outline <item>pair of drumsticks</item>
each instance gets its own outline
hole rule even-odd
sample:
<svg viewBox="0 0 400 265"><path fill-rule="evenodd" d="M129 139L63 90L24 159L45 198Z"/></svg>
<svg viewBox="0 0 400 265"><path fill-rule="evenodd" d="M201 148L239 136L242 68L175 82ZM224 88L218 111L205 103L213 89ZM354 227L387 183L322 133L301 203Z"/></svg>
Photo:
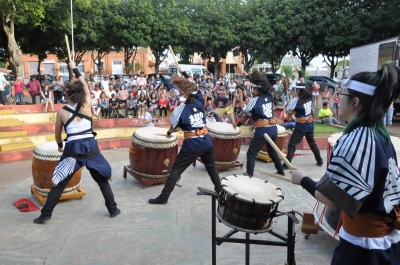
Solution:
<svg viewBox="0 0 400 265"><path fill-rule="evenodd" d="M286 166L291 170L295 169L294 168L293 166L286 157L284 153L283 153L269 136L269 135L265 133L264 136L264 137L277 153L279 157L283 160ZM282 175L270 172L264 169L260 169L258 170L262 173L268 174L267 175L275 177L286 180L291 182L291 178L288 178Z"/></svg>

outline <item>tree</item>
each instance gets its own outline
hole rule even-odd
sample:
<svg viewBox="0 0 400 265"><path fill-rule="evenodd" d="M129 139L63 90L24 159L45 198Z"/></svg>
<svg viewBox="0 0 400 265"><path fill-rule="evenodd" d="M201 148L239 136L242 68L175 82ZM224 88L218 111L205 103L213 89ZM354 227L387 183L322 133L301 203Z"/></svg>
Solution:
<svg viewBox="0 0 400 265"><path fill-rule="evenodd" d="M16 0L1 0L0 17L0 22L3 30L6 35L7 39L8 45L7 49L9 54L9 62L12 73L17 76L22 76L23 70L22 54L17 42L15 38L15 31L16 25L21 24L26 24L30 23L34 25L38 25L43 18L44 14L44 9L45 1L41 0L32 1Z"/></svg>

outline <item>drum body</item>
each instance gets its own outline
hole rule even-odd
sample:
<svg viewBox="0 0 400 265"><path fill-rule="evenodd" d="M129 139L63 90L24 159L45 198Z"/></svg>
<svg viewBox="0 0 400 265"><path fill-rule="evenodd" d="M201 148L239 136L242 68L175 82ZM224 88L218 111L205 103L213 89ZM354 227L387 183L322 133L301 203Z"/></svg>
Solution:
<svg viewBox="0 0 400 265"><path fill-rule="evenodd" d="M178 140L174 134L171 135L171 138L167 138L167 129L152 127L143 127L145 128L140 128L135 131L131 138L132 141L130 146L129 155L130 165L135 174L148 178L166 178L169 174L178 154Z"/></svg>
<svg viewBox="0 0 400 265"><path fill-rule="evenodd" d="M229 226L241 229L252 230L259 230L272 229L273 225L273 218L275 216L279 202L283 199L280 189L271 184L260 179L237 175L238 176L230 176L222 178L223 195L224 199L222 203L220 202L217 209L217 217Z"/></svg>
<svg viewBox="0 0 400 265"><path fill-rule="evenodd" d="M286 145L286 137L287 135L286 130L283 126L277 125L276 124L278 131L278 135L276 140L276 144L280 151L281 150L283 152ZM266 144L265 146L264 144L260 152L260 153L268 155L268 152L266 148Z"/></svg>
<svg viewBox="0 0 400 265"><path fill-rule="evenodd" d="M241 146L240 128L233 128L232 124L220 122L210 122L206 126L212 139L215 155L215 165L231 165L235 163L239 155Z"/></svg>
<svg viewBox="0 0 400 265"><path fill-rule="evenodd" d="M36 146L33 152L32 165L32 173L34 185L35 190L44 197L48 197L47 196L52 186L52 179L55 168L58 163L60 159L62 154L58 151L57 142L46 142ZM73 192L77 191L80 186L81 182L81 177L82 169L78 169L80 170L76 171L64 190L63 195Z"/></svg>

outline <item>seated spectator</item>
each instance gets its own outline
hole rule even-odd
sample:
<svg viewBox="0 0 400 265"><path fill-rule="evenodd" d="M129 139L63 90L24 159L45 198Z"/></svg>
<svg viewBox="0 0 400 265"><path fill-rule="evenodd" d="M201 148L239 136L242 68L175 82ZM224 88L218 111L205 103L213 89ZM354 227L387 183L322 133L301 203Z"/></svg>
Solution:
<svg viewBox="0 0 400 265"><path fill-rule="evenodd" d="M219 120L219 116L215 111L215 109L213 105L211 100L208 100L205 106L205 114L208 115L212 113L213 115L216 119L217 120Z"/></svg>
<svg viewBox="0 0 400 265"><path fill-rule="evenodd" d="M112 118L112 116L114 113L116 118L119 117L118 110L119 105L119 101L114 92L113 94L112 92L111 97L109 100L109 114L110 114L109 118Z"/></svg>
<svg viewBox="0 0 400 265"><path fill-rule="evenodd" d="M157 112L158 106L158 100L156 96L156 94L157 93L153 92L150 94L150 98L148 100L148 105L147 103L148 108L151 106L153 106L153 111L152 115L155 117L157 117L156 110Z"/></svg>
<svg viewBox="0 0 400 265"><path fill-rule="evenodd" d="M226 105L228 101L228 99L226 96L226 90L224 86L223 82L219 82L221 83L216 87L215 92L216 93L215 102L217 103L217 107L220 108L224 108Z"/></svg>
<svg viewBox="0 0 400 265"><path fill-rule="evenodd" d="M274 105L275 105L277 109L282 109L282 110L284 109L284 105L283 104L282 99L279 92L275 92L274 99Z"/></svg>
<svg viewBox="0 0 400 265"><path fill-rule="evenodd" d="M225 112L224 111L223 116L221 119L221 122L228 123L229 123L229 118L227 117L227 113Z"/></svg>
<svg viewBox="0 0 400 265"><path fill-rule="evenodd" d="M330 108L329 107L329 103L325 102L324 101L323 106L318 112L318 117L321 121L322 123L337 124L338 124L337 120L336 119L332 117L332 113Z"/></svg>
<svg viewBox="0 0 400 265"><path fill-rule="evenodd" d="M171 97L171 99L169 101L169 111L172 113L174 110L179 104L179 100L177 98L175 94L174 93Z"/></svg>
<svg viewBox="0 0 400 265"><path fill-rule="evenodd" d="M136 117L137 111L137 98L133 96L133 92L129 92L129 97L128 95L125 111L125 117L128 118L129 110L133 110L134 114L133 117Z"/></svg>
<svg viewBox="0 0 400 265"><path fill-rule="evenodd" d="M125 105L127 101L128 95L129 97L129 92L125 89L125 85L122 85L120 88L120 89L118 93L118 98L120 102L120 108L125 107ZM110 88L111 90L111 86L110 84ZM124 105L121 105L122 104Z"/></svg>
<svg viewBox="0 0 400 265"><path fill-rule="evenodd" d="M110 117L108 115L109 112L108 111L109 107L108 100L105 93L101 93L99 101L99 106L100 104L102 118L106 118Z"/></svg>
<svg viewBox="0 0 400 265"><path fill-rule="evenodd" d="M211 122L216 122L216 118L215 120L214 115L213 113L209 113L211 114L207 115L206 119L206 123Z"/></svg>
<svg viewBox="0 0 400 265"><path fill-rule="evenodd" d="M289 129L293 130L295 125L296 120L294 119L294 115L292 115L292 117L289 121L287 118L287 114L285 110L285 108L281 113L279 118L282 122L279 124L282 126L287 130Z"/></svg>
<svg viewBox="0 0 400 265"><path fill-rule="evenodd" d="M41 91L40 91L42 99L41 100L41 104L45 105L45 112L49 111L48 110L48 106L50 105L53 112L54 112L54 107L52 97L53 92L49 90L49 85L45 85Z"/></svg>
<svg viewBox="0 0 400 265"><path fill-rule="evenodd" d="M235 83L233 78L231 78L229 83L227 85L229 96L229 100L232 101L233 99L236 88L236 83Z"/></svg>
<svg viewBox="0 0 400 265"><path fill-rule="evenodd" d="M94 93L90 93L92 106L92 113L99 119L100 119L99 114L101 110L101 105L100 107L98 99L96 99Z"/></svg>
<svg viewBox="0 0 400 265"><path fill-rule="evenodd" d="M243 114L243 110L241 106L240 107L240 102L236 101L235 104L233 111L234 111L234 115L238 117L241 117Z"/></svg>
<svg viewBox="0 0 400 265"><path fill-rule="evenodd" d="M164 93L161 93L161 95L159 99L158 100L158 106L160 110L160 117L162 117L162 112L164 112L165 113L165 117L167 117L167 115L168 103L169 103L167 98L166 97Z"/></svg>
<svg viewBox="0 0 400 265"><path fill-rule="evenodd" d="M147 101L145 95L146 94L142 92L139 97L137 101L138 114L138 118L144 118L145 110L146 112Z"/></svg>

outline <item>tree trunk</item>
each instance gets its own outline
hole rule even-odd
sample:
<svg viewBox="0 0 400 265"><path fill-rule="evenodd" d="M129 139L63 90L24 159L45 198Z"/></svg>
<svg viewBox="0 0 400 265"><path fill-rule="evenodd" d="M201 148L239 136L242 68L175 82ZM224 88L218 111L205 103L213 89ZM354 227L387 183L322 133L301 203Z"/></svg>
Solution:
<svg viewBox="0 0 400 265"><path fill-rule="evenodd" d="M219 60L218 60L214 57L215 62L214 63L214 72L216 76L218 76L220 72L219 67Z"/></svg>
<svg viewBox="0 0 400 265"><path fill-rule="evenodd" d="M15 39L14 30L14 23L11 19L7 18L0 14L1 24L2 22L2 27L7 37L8 43L9 61L10 67L13 75L16 76L22 77L23 75L23 70L22 53L17 44Z"/></svg>

